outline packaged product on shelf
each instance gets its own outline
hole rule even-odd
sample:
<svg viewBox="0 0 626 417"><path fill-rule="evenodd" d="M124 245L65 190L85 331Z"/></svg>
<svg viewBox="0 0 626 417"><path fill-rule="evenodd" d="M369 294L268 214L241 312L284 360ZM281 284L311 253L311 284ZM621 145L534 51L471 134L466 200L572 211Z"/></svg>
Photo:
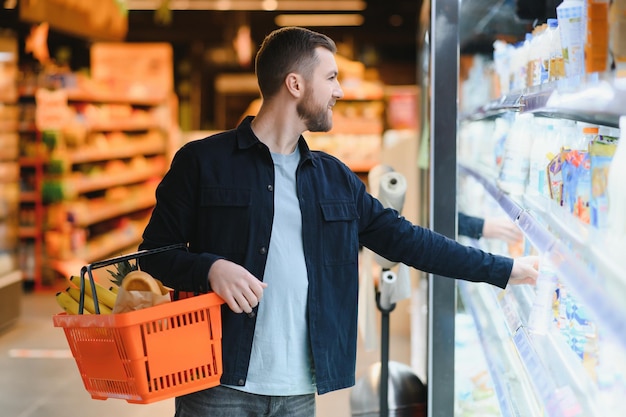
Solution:
<svg viewBox="0 0 626 417"><path fill-rule="evenodd" d="M528 326L531 331L538 334L546 334L555 320L552 312L558 280L555 269L548 259L543 258L539 265L539 273L535 289L536 291L528 320Z"/></svg>
<svg viewBox="0 0 626 417"><path fill-rule="evenodd" d="M517 73L515 85L515 90L521 90L529 86L528 79L529 79L528 70L528 64L530 57L531 41L532 43L533 36L530 32L525 34L525 39L520 45L517 49L517 60L516 67Z"/></svg>
<svg viewBox="0 0 626 417"><path fill-rule="evenodd" d="M615 66L618 71L622 71L626 70L626 0L613 0L609 10L609 47L615 63Z"/></svg>
<svg viewBox="0 0 626 417"><path fill-rule="evenodd" d="M626 188L623 181L626 176L626 116L621 116L619 122L620 132L620 136L614 156L609 168L607 187L607 192L609 205L608 210L608 225L612 234L620 238L626 236Z"/></svg>
<svg viewBox="0 0 626 417"><path fill-rule="evenodd" d="M495 126L493 136L493 158L491 159L492 163L488 165L496 170L501 169L504 158L504 152L506 140L509 131L511 126L511 122L507 119L502 117L495 120Z"/></svg>
<svg viewBox="0 0 626 417"><path fill-rule="evenodd" d="M590 161L588 151L570 150L564 154L562 168L562 178L563 182L562 191L562 205L573 215L586 223L590 222L589 208L590 192L591 185L590 176Z"/></svg>
<svg viewBox="0 0 626 417"><path fill-rule="evenodd" d="M584 44L585 66L586 73L590 73L606 71L609 67L608 65L609 58L608 53L609 49L608 40L609 31L608 22L608 12L609 0L587 0L585 12L585 40Z"/></svg>
<svg viewBox="0 0 626 417"><path fill-rule="evenodd" d="M599 127L585 124L579 124L583 126L578 138L574 137L569 145L570 149L566 151L563 160L562 173L563 185L563 206L571 213L586 223L590 223L589 205L591 189L590 159L588 149L593 139L597 136Z"/></svg>
<svg viewBox="0 0 626 417"><path fill-rule="evenodd" d="M513 46L501 40L496 40L493 44L494 51L493 55L494 67L498 81L499 89L499 96L507 95L511 88L511 79L510 74L511 68L510 57Z"/></svg>
<svg viewBox="0 0 626 417"><path fill-rule="evenodd" d="M607 187L609 167L616 149L617 137L613 137L600 131L600 133L590 145L589 151L590 161L591 191L589 204L590 208L590 224L599 229L605 229L608 224L608 202Z"/></svg>
<svg viewBox="0 0 626 417"><path fill-rule="evenodd" d="M576 77L583 74L584 66L584 24L583 20L585 5L584 1L580 0L564 0L556 9L564 60L565 74L568 78Z"/></svg>
<svg viewBox="0 0 626 417"><path fill-rule="evenodd" d="M548 40L550 51L550 59L548 69L548 81L555 81L561 79L565 76L565 72L563 60L563 53L561 45L560 30L557 19L548 19Z"/></svg>
<svg viewBox="0 0 626 417"><path fill-rule="evenodd" d="M550 54L550 50L548 42L547 30L547 25L541 25L536 27L532 34L532 39L529 44L528 63L528 86L537 86L546 82L548 78L548 66Z"/></svg>
<svg viewBox="0 0 626 417"><path fill-rule="evenodd" d="M546 169L546 173L548 180L550 194L550 198L561 206L562 202L562 189L563 185L562 174L562 155L560 151L557 155L555 155L548 165Z"/></svg>
<svg viewBox="0 0 626 417"><path fill-rule="evenodd" d="M527 191L528 195L542 195L546 197L550 197L550 192L547 174L547 167L550 162L559 152L562 146L558 139L561 137L557 135L556 126L557 120L548 118L536 118L539 130L531 148L529 171L529 177Z"/></svg>
<svg viewBox="0 0 626 417"><path fill-rule="evenodd" d="M509 194L520 195L524 193L528 178L530 159L530 152L533 141L533 135L531 129L532 122L534 117L532 113L522 113L517 115L515 120L509 131L505 144L503 161L499 176L498 183L501 189Z"/></svg>
<svg viewBox="0 0 626 417"><path fill-rule="evenodd" d="M563 173L562 168L567 155L572 148L576 149L580 142L578 133L574 121L562 120L558 129L560 150L551 160L546 169L548 183L550 194L550 198L560 205L563 205Z"/></svg>

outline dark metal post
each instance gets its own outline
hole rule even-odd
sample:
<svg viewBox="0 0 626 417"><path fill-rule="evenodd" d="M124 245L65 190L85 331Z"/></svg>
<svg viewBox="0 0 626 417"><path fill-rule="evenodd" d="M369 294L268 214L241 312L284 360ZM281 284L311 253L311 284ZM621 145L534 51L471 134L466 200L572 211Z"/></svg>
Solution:
<svg viewBox="0 0 626 417"><path fill-rule="evenodd" d="M430 14L431 29L430 38L431 53L430 66L430 89L425 93L430 95L430 228L451 238L456 238L456 175L457 103L459 48L458 38L459 0L432 0ZM454 375L455 353L454 348L456 301L456 282L451 279L429 275L429 308L428 327L429 333L428 356L428 417L448 417L454 415Z"/></svg>

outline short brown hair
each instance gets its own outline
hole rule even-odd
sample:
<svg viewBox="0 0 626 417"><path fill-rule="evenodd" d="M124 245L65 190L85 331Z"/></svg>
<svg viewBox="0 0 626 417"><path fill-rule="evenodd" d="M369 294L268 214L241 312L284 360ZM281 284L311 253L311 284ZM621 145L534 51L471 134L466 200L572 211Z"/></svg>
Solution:
<svg viewBox="0 0 626 417"><path fill-rule="evenodd" d="M285 27L271 32L264 40L256 56L255 65L256 74L261 94L265 99L270 98L278 92L287 74L294 72L302 73L305 77L310 76L318 60L315 49L319 47L325 48L336 54L336 46L333 40L323 34L299 27Z"/></svg>

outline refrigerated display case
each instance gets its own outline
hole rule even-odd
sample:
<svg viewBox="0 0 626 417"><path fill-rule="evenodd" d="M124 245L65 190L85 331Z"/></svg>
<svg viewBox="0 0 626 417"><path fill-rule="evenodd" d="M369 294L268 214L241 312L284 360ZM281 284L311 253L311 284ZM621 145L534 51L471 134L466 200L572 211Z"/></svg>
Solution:
<svg viewBox="0 0 626 417"><path fill-rule="evenodd" d="M456 209L469 192L475 193L471 199L477 212L508 216L524 232L524 246L515 248L521 253L538 255L543 274L552 273L553 281L501 290L493 286L429 277L428 337L428 416L500 415L505 416L620 416L620 401L626 393L624 294L626 265L623 259L624 245L609 232L598 232L549 199L503 189L498 180L498 171L467 163L465 152L481 139L475 137L470 145L457 143L468 124L511 118L516 114L532 114L534 118L562 119L616 128L620 117L626 113L626 88L624 79L614 72L596 74L574 83L562 81L509 93L466 114L458 114L459 29L467 16L460 12L458 2L432 1L424 38L428 57L424 79L428 108L424 119L431 125L425 136L430 143L428 172L428 225L435 230L456 238ZM492 252L507 254L510 248L459 238L465 243L477 245ZM468 331L476 337L468 339Z"/></svg>
<svg viewBox="0 0 626 417"><path fill-rule="evenodd" d="M616 73L608 73L580 83L574 88L556 84L538 89L528 89L513 99L499 100L460 121L459 149L466 150L459 154L459 202L467 205L470 194L475 210L488 214L493 206L517 224L525 232L526 252L540 255L540 276L536 286L510 287L503 291L480 285L458 284L462 301L475 320L484 350L492 350L499 345L511 346L515 359L498 365L502 355L487 355L495 361L489 366L494 385L501 387L499 394L502 415L593 416L621 416L620 402L626 393L626 343L623 299L626 294L626 265L623 260L624 239L614 230L603 229L570 212L565 205L534 190L529 184L522 193L506 193L496 167L484 162L483 151L471 152L490 140L485 129L477 129L472 133L465 133L477 124L493 123L498 119L511 117L511 113L531 114L528 141L543 139L538 133L542 123L567 119L573 127L574 121L599 124L602 129L615 128L626 106L626 84ZM512 392L504 370L519 362L522 366L515 379L526 381L532 389L522 398L516 400L519 390ZM523 407L533 403L538 405L536 413L522 412ZM595 97L593 103L576 97ZM506 329L493 337L496 328ZM483 189L484 197L474 191ZM490 145L492 157L496 151Z"/></svg>

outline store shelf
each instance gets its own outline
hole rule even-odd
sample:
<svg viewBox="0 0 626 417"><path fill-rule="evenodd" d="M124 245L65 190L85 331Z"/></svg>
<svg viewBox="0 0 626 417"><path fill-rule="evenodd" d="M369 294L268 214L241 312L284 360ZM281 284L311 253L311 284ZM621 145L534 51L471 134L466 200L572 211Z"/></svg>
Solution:
<svg viewBox="0 0 626 417"><path fill-rule="evenodd" d="M150 141L135 141L130 140L110 145L104 149L97 147L87 147L77 149L66 154L67 161L74 164L115 159L129 158L138 155L148 155L161 154L166 152L165 145L162 141L158 142Z"/></svg>
<svg viewBox="0 0 626 417"><path fill-rule="evenodd" d="M21 313L21 297L23 288L21 266L19 262L20 247L19 243L20 199L19 193L21 180L19 161L19 125L20 115L18 99L17 83L19 50L19 44L17 36L13 32L0 31L0 149L0 206L0 331L13 324L19 317Z"/></svg>
<svg viewBox="0 0 626 417"><path fill-rule="evenodd" d="M602 257L598 252L588 250L594 242L590 238L591 234L590 228L576 223L571 215L561 207L538 197L526 197L520 202L499 191L493 182L475 170L461 165L458 170L475 178L482 184L489 184L485 189L500 203L510 218L516 222L530 241L555 267L560 278L562 278L595 318L608 329L624 348L626 348L626 306L623 301L626 297L626 270L615 264L615 260L606 256Z"/></svg>
<svg viewBox="0 0 626 417"><path fill-rule="evenodd" d="M40 197L38 193L34 191L23 191L21 192L20 193L20 201L26 203L33 203L37 201Z"/></svg>
<svg viewBox="0 0 626 417"><path fill-rule="evenodd" d="M75 252L75 257L89 263L106 258L112 254L120 252L129 247L137 244L141 242L141 236L146 222L136 222L120 230L116 230L106 234L98 238L93 239L81 250Z"/></svg>
<svg viewBox="0 0 626 417"><path fill-rule="evenodd" d="M167 97L161 94L156 96L146 92L141 92L133 93L132 91L123 93L107 91L94 91L68 90L68 100L70 101L96 103L96 102L130 104L140 106L156 106L161 104L165 101Z"/></svg>
<svg viewBox="0 0 626 417"><path fill-rule="evenodd" d="M555 329L545 334L532 333L526 324L530 310L518 308L528 302L524 298L533 297L532 291L509 287L504 291L485 284L459 282L459 289L465 306L471 313L476 323L491 375L497 390L503 416L531 416L529 415L603 417L607 415L605 409L601 405L601 395L586 373L579 359L565 343L561 336Z"/></svg>
<svg viewBox="0 0 626 417"><path fill-rule="evenodd" d="M99 190L103 190L118 186L133 184L156 177L160 177L164 174L163 167L159 164L152 166L136 170L129 170L125 172L107 173L102 173L96 176L88 177L75 178L63 180L69 190L76 194L81 194Z"/></svg>
<svg viewBox="0 0 626 417"><path fill-rule="evenodd" d="M80 249L73 252L71 257L50 259L48 266L66 276L75 275L80 272L80 267L87 264L110 257L113 254L119 254L131 247L134 247L141 242L141 236L146 223L145 221L135 221L122 228L111 231L106 234L90 240L85 246Z"/></svg>
<svg viewBox="0 0 626 417"><path fill-rule="evenodd" d="M22 309L22 278L22 272L18 270L13 270L0 275L0 304L2 307L0 310L0 332L13 325L20 317Z"/></svg>
<svg viewBox="0 0 626 417"><path fill-rule="evenodd" d="M520 417L541 415L542 408L529 383L523 376L523 366L519 356L510 341L510 335L507 331L500 314L494 313L492 305L497 305L496 296L492 289L483 284L471 284L467 282L459 282L459 289L465 308L469 311L475 322L489 372L493 382L500 408L503 417Z"/></svg>
<svg viewBox="0 0 626 417"><path fill-rule="evenodd" d="M153 189L151 192L147 190L141 195L136 194L133 198L121 201L108 201L105 199L91 200L80 210L67 209L74 214L74 224L78 227L87 227L102 221L153 207L156 202Z"/></svg>
<svg viewBox="0 0 626 417"><path fill-rule="evenodd" d="M41 232L34 226L21 226L19 227L18 236L22 239L27 238L34 239Z"/></svg>
<svg viewBox="0 0 626 417"><path fill-rule="evenodd" d="M512 92L477 109L470 114L462 116L461 120L478 120L496 117L508 112L531 112L545 117L562 118L614 127L619 127L619 119L626 107L626 77L618 77L614 71L601 74L589 75L582 79L566 79L533 87L517 92Z"/></svg>
<svg viewBox="0 0 626 417"><path fill-rule="evenodd" d="M44 187L51 227L46 232L47 266L65 276L78 273L81 265L113 256L130 249L136 250L151 209L155 203L155 188L169 166L176 136L175 99L172 89L171 46L166 44L121 44L94 43L91 48L92 59L89 77L76 73L63 74L67 113L71 116L68 125L69 134L58 135L52 142ZM128 67L128 62L133 62L135 70L128 73L119 69ZM150 67L150 74L138 69Z"/></svg>
<svg viewBox="0 0 626 417"><path fill-rule="evenodd" d="M149 120L123 120L119 121L115 121L99 122L90 123L88 126L91 131L123 131L134 132L145 131L159 127L155 121Z"/></svg>

